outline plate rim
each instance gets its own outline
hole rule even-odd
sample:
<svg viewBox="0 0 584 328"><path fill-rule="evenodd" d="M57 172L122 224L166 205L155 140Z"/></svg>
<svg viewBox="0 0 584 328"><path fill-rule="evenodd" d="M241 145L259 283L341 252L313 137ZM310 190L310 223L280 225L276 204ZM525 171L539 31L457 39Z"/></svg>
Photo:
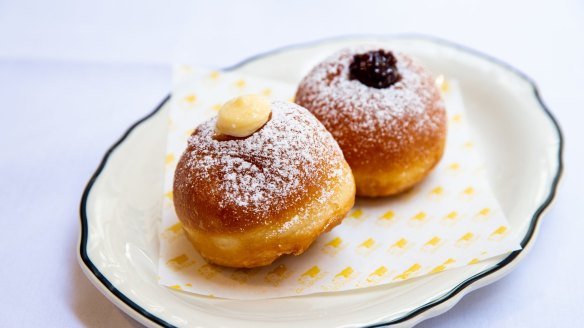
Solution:
<svg viewBox="0 0 584 328"><path fill-rule="evenodd" d="M324 38L280 47L253 55L235 64L220 69L224 71L234 70L254 61L289 50L307 47L329 42L357 39L386 40L407 39L424 41L452 48L483 59L495 64L518 76L530 85L540 108L551 122L558 137L557 170L550 185L550 189L545 199L532 215L527 232L520 243L522 248L511 253L493 266L469 277L438 298L417 307L401 317L386 322L365 326L369 328L400 324L417 318L424 313L451 300L456 300L456 296L475 283L484 279L513 263L534 239L543 214L555 199L564 168L563 160L564 144L563 133L557 120L543 101L536 83L529 76L518 69L499 59L463 45L434 36L422 34L397 34L393 35L355 34ZM105 153L100 163L87 183L82 194L80 205L80 220L81 226L78 246L79 248L78 257L79 263L86 275L93 274L91 281L103 293L107 292L95 283L99 281L111 296L115 296L117 305L125 306L151 322L164 327L176 327L146 310L116 288L99 270L93 263L87 253L88 229L87 202L93 186L104 169L111 155L125 140L133 130L159 112L171 97L170 92L152 111L131 125L125 132Z"/></svg>

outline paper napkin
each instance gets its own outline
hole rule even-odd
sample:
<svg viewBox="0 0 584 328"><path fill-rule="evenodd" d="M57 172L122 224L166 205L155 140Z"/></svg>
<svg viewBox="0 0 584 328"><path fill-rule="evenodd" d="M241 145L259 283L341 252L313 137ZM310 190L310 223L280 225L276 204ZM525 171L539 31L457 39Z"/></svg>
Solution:
<svg viewBox="0 0 584 328"><path fill-rule="evenodd" d="M445 81L442 90L449 118L446 151L440 163L426 179L412 190L398 197L369 200L357 199L355 206L341 225L320 236L306 252L299 256L284 256L268 267L249 269L231 269L207 263L189 243L175 214L172 199L173 174L176 164L186 146L188 137L196 126L216 114L223 102L238 95L253 93L261 94L269 98L292 101L296 86L234 73L217 72L182 66L177 68L170 112L163 209L160 236L159 283L175 289L203 295L236 299L256 299L282 297L348 290L391 283L476 263L482 260L518 249L518 243L508 236L511 228L491 191L465 116L461 93L455 81Z"/></svg>

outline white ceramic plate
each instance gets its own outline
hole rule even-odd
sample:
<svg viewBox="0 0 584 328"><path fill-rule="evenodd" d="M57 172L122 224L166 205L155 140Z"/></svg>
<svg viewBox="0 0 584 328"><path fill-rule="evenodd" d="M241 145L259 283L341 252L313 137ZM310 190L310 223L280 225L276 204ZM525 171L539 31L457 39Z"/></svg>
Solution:
<svg viewBox="0 0 584 328"><path fill-rule="evenodd" d="M448 310L469 292L499 279L515 267L532 246L539 227L539 220L553 199L562 169L562 138L558 125L543 104L532 81L518 71L494 59L457 45L426 37L369 38L336 39L292 47L257 56L228 69L259 76L295 83L319 60L341 47L362 43L377 43L412 54L434 72L459 81L469 118L481 147L490 183L523 249L501 257L489 259L478 264L389 285L344 292L268 300L244 301L218 299L184 293L160 286L157 282L157 256L158 250L157 227L160 218L161 198L168 98L153 112L132 126L106 154L83 194L81 206L81 233L79 247L80 266L93 284L121 309L145 325L204 327L234 326L255 328L281 326L300 327L335 327L392 325L409 326Z"/></svg>

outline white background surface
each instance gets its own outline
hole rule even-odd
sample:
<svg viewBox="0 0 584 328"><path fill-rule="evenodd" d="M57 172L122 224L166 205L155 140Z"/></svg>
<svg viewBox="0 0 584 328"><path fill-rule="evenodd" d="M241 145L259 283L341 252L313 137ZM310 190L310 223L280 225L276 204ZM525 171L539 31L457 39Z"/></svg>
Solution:
<svg viewBox="0 0 584 328"><path fill-rule="evenodd" d="M421 327L521 327L578 326L584 319L583 249L584 159L582 122L584 113L584 1L485 1L479 4L466 1L255 1L193 3L189 1L12 1L0 0L0 327L45 326L73 327L88 326L128 327L138 325L108 302L83 276L76 262L77 241L79 228L78 207L83 188L107 149L116 141L130 124L152 110L169 91L171 78L170 63L185 43L198 50L191 60L205 66L220 67L230 65L254 54L282 46L331 36L374 33L378 34L419 33L429 34L463 44L502 59L530 75L538 84L544 100L559 120L566 138L564 178L555 205L546 215L535 247L518 268L502 280L468 295L450 312L422 323Z"/></svg>

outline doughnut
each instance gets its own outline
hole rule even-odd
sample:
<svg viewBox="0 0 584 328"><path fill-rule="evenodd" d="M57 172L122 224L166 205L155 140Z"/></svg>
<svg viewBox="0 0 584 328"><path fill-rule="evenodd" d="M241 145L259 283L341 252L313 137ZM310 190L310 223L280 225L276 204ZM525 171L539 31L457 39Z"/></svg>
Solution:
<svg viewBox="0 0 584 328"><path fill-rule="evenodd" d="M249 268L268 265L284 254L298 255L304 252L318 236L339 224L354 203L355 185L351 170L334 138L308 110L293 103L281 101L269 101L258 96L244 96L228 102L220 109L219 116L198 125L188 140L188 144L176 167L173 188L175 211L191 244L209 262L228 267Z"/></svg>
<svg viewBox="0 0 584 328"><path fill-rule="evenodd" d="M374 197L394 195L411 188L429 174L442 157L445 145L447 125L445 108L438 89L431 75L419 64L407 55L378 47L364 46L365 47L343 49L318 64L301 80L296 93L295 102L311 111L332 134L340 146L354 174L358 196Z"/></svg>

